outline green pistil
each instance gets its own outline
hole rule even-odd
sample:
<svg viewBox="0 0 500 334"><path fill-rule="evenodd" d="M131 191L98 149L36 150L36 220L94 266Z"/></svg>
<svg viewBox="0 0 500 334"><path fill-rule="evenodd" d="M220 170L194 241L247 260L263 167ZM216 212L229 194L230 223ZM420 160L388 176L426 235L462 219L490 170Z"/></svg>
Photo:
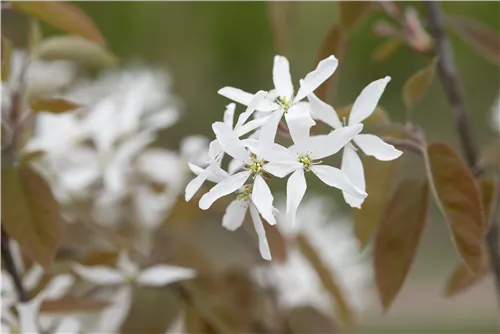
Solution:
<svg viewBox="0 0 500 334"><path fill-rule="evenodd" d="M246 170L247 169L251 171L252 178L253 176L254 178L258 175L259 175L263 174L264 170L263 168L264 164L264 160L259 160L255 157L252 157L252 160L250 164L246 166Z"/></svg>
<svg viewBox="0 0 500 334"><path fill-rule="evenodd" d="M240 189L237 193L236 199L239 200L244 200L250 197L251 194L253 190L253 185L251 184L246 184L248 185L244 185L241 190Z"/></svg>
<svg viewBox="0 0 500 334"><path fill-rule="evenodd" d="M304 170L309 172L312 165L312 161L309 154L306 154L304 155L299 156L298 161L303 164Z"/></svg>
<svg viewBox="0 0 500 334"><path fill-rule="evenodd" d="M283 109L285 113L287 113L290 106L289 102L287 101L285 97L278 97L277 102Z"/></svg>

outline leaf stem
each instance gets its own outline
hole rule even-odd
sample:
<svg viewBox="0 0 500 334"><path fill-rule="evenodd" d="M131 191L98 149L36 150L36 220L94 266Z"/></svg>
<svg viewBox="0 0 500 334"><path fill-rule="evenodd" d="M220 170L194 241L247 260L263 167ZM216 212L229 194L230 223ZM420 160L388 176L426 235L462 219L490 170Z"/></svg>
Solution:
<svg viewBox="0 0 500 334"><path fill-rule="evenodd" d="M17 295L20 302L24 302L28 301L27 295L25 290L23 286L22 280L17 270L12 254L10 247L10 240L9 236L5 233L3 229L1 231L1 253L5 268L11 277L13 281L15 290Z"/></svg>

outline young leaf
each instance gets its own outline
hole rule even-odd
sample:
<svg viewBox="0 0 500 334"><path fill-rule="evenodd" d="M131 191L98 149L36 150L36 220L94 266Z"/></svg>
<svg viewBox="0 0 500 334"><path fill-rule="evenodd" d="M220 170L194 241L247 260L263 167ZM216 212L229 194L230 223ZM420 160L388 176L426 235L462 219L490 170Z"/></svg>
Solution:
<svg viewBox="0 0 500 334"><path fill-rule="evenodd" d="M78 35L101 45L105 44L104 38L89 17L78 8L66 2L60 1L11 1L11 5L16 9L29 15L36 19L72 34Z"/></svg>
<svg viewBox="0 0 500 334"><path fill-rule="evenodd" d="M9 78L11 64L12 48L12 42L8 39L2 36L1 39L1 78L2 82L6 82Z"/></svg>
<svg viewBox="0 0 500 334"><path fill-rule="evenodd" d="M481 270L484 253L483 242L485 231L485 222L480 192L474 178L460 156L448 145L441 143L434 143L427 147L426 162L428 170L428 177L432 187L436 202L447 222L456 248L464 263L475 274Z"/></svg>
<svg viewBox="0 0 500 334"><path fill-rule="evenodd" d="M407 108L412 108L421 101L431 84L433 80L435 72L436 64L436 59L434 59L430 65L425 68L418 71L409 78L405 83L403 89L403 100Z"/></svg>
<svg viewBox="0 0 500 334"><path fill-rule="evenodd" d="M454 296L466 290L476 284L480 282L486 275L489 271L488 262L486 255L484 258L483 265L478 273L471 272L469 268L462 263L461 263L455 268L450 276L446 285L445 296L450 297Z"/></svg>
<svg viewBox="0 0 500 334"><path fill-rule="evenodd" d="M476 52L487 60L497 65L500 65L500 36L494 30L480 22L471 18L453 15L448 15L446 19L446 24L456 33Z"/></svg>
<svg viewBox="0 0 500 334"><path fill-rule="evenodd" d="M118 63L118 58L111 53L102 46L93 42L77 36L66 35L64 36L57 36L46 39L41 42L36 49L34 56L44 60L70 60L88 66L112 66Z"/></svg>
<svg viewBox="0 0 500 334"><path fill-rule="evenodd" d="M344 30L350 33L354 30L364 16L365 17L373 8L374 3L367 1L339 1L338 3L340 15L340 24Z"/></svg>
<svg viewBox="0 0 500 334"><path fill-rule="evenodd" d="M19 243L25 254L35 261L41 264L45 269L49 269L58 248L65 222L61 219L59 205L53 196L50 187L43 178L28 166L24 165L17 168L2 168L2 185L1 189L2 217L2 225L8 235Z"/></svg>
<svg viewBox="0 0 500 334"><path fill-rule="evenodd" d="M34 19L30 19L30 23L28 41L28 49L31 55L33 53L35 49L42 39L42 34L40 26L38 20Z"/></svg>
<svg viewBox="0 0 500 334"><path fill-rule="evenodd" d="M102 301L89 299L85 299L70 297L63 297L63 298L54 300L50 300L44 301L41 305L41 311L49 313L66 313L75 312L96 311L100 311L107 307L108 303Z"/></svg>
<svg viewBox="0 0 500 334"><path fill-rule="evenodd" d="M345 297L334 275L323 263L323 261L304 235L299 235L297 239L300 250L310 263L315 270L324 287L329 293L331 295L332 299L336 301L338 312L338 319L342 327L347 327L353 324L354 314L352 308Z"/></svg>
<svg viewBox="0 0 500 334"><path fill-rule="evenodd" d="M382 216L381 223L375 238L374 249L374 264L376 284L383 308L387 310L392 303L402 286L406 278L415 256L426 221L428 200L428 189L427 184L416 180L407 180L401 184L388 204Z"/></svg>
<svg viewBox="0 0 500 334"><path fill-rule="evenodd" d="M376 47L371 56L371 60L375 63L380 63L385 61L393 55L403 44L404 43L400 40L396 39L390 39Z"/></svg>
<svg viewBox="0 0 500 334"><path fill-rule="evenodd" d="M478 181L481 194L481 198L483 206L484 216L485 220L484 222L486 227L492 216L492 206L495 195L495 184L494 180L481 178Z"/></svg>
<svg viewBox="0 0 500 334"><path fill-rule="evenodd" d="M42 112L47 112L57 114L63 113L69 111L76 109L80 107L80 105L66 100L54 98L50 98L46 99L40 98L35 100L35 101L31 103L31 109L35 111Z"/></svg>

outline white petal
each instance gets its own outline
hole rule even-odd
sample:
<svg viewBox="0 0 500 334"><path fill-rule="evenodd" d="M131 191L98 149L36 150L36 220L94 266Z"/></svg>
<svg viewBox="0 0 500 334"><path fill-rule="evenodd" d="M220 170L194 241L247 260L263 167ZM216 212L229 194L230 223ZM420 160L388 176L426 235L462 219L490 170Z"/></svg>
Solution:
<svg viewBox="0 0 500 334"><path fill-rule="evenodd" d="M31 290L35 288L40 282L44 274L44 272L43 267L35 263L30 267L30 268L23 278L23 283L26 289Z"/></svg>
<svg viewBox="0 0 500 334"><path fill-rule="evenodd" d="M321 159L335 154L339 151L352 140L355 136L361 132L363 128L363 124L357 124L345 127L337 129L333 131L326 136L322 136L316 140L312 141L310 149L312 151L311 156L314 159Z"/></svg>
<svg viewBox="0 0 500 334"><path fill-rule="evenodd" d="M355 186L349 179L344 172L337 168L331 166L323 165L316 165L310 168L324 183L330 186L335 187L350 194L350 195L364 199L367 195L364 191L357 188Z"/></svg>
<svg viewBox="0 0 500 334"><path fill-rule="evenodd" d="M68 334L79 333L81 325L77 318L73 316L65 316L59 323L58 325L53 332L54 333L63 333Z"/></svg>
<svg viewBox="0 0 500 334"><path fill-rule="evenodd" d="M249 201L245 200L233 200L228 206L222 220L222 226L229 230L229 231L233 231L240 227L243 222L249 205Z"/></svg>
<svg viewBox="0 0 500 334"><path fill-rule="evenodd" d="M289 101L293 94L293 85L292 81L289 67L289 63L286 57L278 55L274 57L273 76L273 80L278 96L286 98L287 101Z"/></svg>
<svg viewBox="0 0 500 334"><path fill-rule="evenodd" d="M344 148L342 160L341 169L347 176L352 183L360 190L365 191L366 187L365 182L364 171L362 162L360 158L354 149L351 145L348 145ZM346 192L343 192L344 199L351 207L360 208L362 203L364 202L364 199L356 196L353 196Z"/></svg>
<svg viewBox="0 0 500 334"><path fill-rule="evenodd" d="M230 127L231 128L233 128L234 118L234 116L236 105L235 103L231 103L226 106L226 109L224 113L224 117L223 119L224 123Z"/></svg>
<svg viewBox="0 0 500 334"><path fill-rule="evenodd" d="M308 98L310 105L311 113L313 118L321 121L335 129L343 127L334 108L318 98L314 93L308 94Z"/></svg>
<svg viewBox="0 0 500 334"><path fill-rule="evenodd" d="M273 161L268 163L263 166L263 169L267 172L277 177L282 178L286 176L296 170L304 168L303 167L303 165L297 161Z"/></svg>
<svg viewBox="0 0 500 334"><path fill-rule="evenodd" d="M266 236L266 233L258 212L254 205L250 205L250 210L251 216L254 226L254 228L257 234L259 243L259 249L262 257L267 260L271 261L271 255L268 243Z"/></svg>
<svg viewBox="0 0 500 334"><path fill-rule="evenodd" d="M264 147L268 146L274 143L278 125L284 113L283 109L280 109L273 112L270 117L265 124L261 127L259 137L259 146Z"/></svg>
<svg viewBox="0 0 500 334"><path fill-rule="evenodd" d="M244 171L231 176L223 180L212 188L209 192L203 195L199 203L199 207L203 210L207 210L215 201L221 197L225 196L236 191L243 185L250 175L250 171Z"/></svg>
<svg viewBox="0 0 500 334"><path fill-rule="evenodd" d="M253 97L246 109L245 112L241 113L235 126L235 130L236 129L242 126L254 112L256 110L257 106L261 104L262 101L264 101L267 94L267 92L263 91L258 91Z"/></svg>
<svg viewBox="0 0 500 334"><path fill-rule="evenodd" d="M123 250L119 253L119 254L116 265L118 269L128 277L132 277L138 274L139 272L139 268L137 264L133 261L131 259L129 256L127 251Z"/></svg>
<svg viewBox="0 0 500 334"><path fill-rule="evenodd" d="M266 146L260 147L261 151L259 151L259 140L251 139L250 138L243 140L245 146L249 148L251 152L255 154L260 158L264 159L268 161L282 161L295 160L295 158L290 151L290 150L280 145L275 143L270 143L272 144Z"/></svg>
<svg viewBox="0 0 500 334"><path fill-rule="evenodd" d="M392 145L385 143L382 139L377 136L369 134L359 134L354 139L355 143L362 149L364 153L370 156L373 156L377 159L383 161L388 161L393 160L399 157L403 152L397 149Z"/></svg>
<svg viewBox="0 0 500 334"><path fill-rule="evenodd" d="M73 270L81 277L85 280L99 285L106 285L123 283L125 280L123 273L113 268L106 266L85 266L78 264L73 265Z"/></svg>
<svg viewBox="0 0 500 334"><path fill-rule="evenodd" d="M166 265L156 265L143 270L140 274L138 278L138 283L147 286L152 286L156 287L163 286L179 281L194 278L196 275L196 270L188 268Z"/></svg>
<svg viewBox="0 0 500 334"><path fill-rule="evenodd" d="M320 62L315 70L306 75L302 82L294 100L296 103L311 93L317 88L333 74L336 69L338 64L338 61L333 55L321 61Z"/></svg>
<svg viewBox="0 0 500 334"><path fill-rule="evenodd" d="M132 299L132 289L130 285L126 285L119 290L112 298L111 305L101 312L98 321L96 328L94 328L93 332L98 333L117 333L126 317L130 307Z"/></svg>
<svg viewBox="0 0 500 334"><path fill-rule="evenodd" d="M243 91L239 89L231 87L224 87L218 91L218 94L230 99L241 104L248 106L254 95ZM280 107L272 101L266 99L259 104L257 108L258 111L267 112L273 111L278 109Z"/></svg>
<svg viewBox="0 0 500 334"><path fill-rule="evenodd" d="M252 201L264 219L271 225L275 225L276 223L273 213L273 201L274 199L270 190L268 186L260 174L255 177L252 193Z"/></svg>
<svg viewBox="0 0 500 334"><path fill-rule="evenodd" d="M356 99L352 107L348 123L350 125L360 123L372 114L376 107L386 86L391 79L390 77L386 76L386 77L373 82L366 86L360 94Z"/></svg>
<svg viewBox="0 0 500 334"><path fill-rule="evenodd" d="M306 148L309 143L309 138L310 128L317 123L312 119L308 109L302 104L297 104L290 108L285 115L286 122L292 139L295 145L296 145L300 148Z"/></svg>
<svg viewBox="0 0 500 334"><path fill-rule="evenodd" d="M53 278L48 284L40 293L42 299L52 300L61 298L68 293L75 280L74 276L67 274L62 274Z"/></svg>
<svg viewBox="0 0 500 334"><path fill-rule="evenodd" d="M29 334L39 333L37 322L38 318L39 309L41 300L35 298L28 302L20 303L16 306L19 316L20 333L31 333Z"/></svg>
<svg viewBox="0 0 500 334"><path fill-rule="evenodd" d="M222 148L218 140L216 139L211 142L210 141L209 148L208 157L210 160L214 160L218 158L221 153L223 153Z"/></svg>
<svg viewBox="0 0 500 334"><path fill-rule="evenodd" d="M268 116L260 117L251 121L248 122L240 127L236 128L235 131L238 137L240 137L258 128L259 128L269 120L270 116L269 114Z"/></svg>
<svg viewBox="0 0 500 334"><path fill-rule="evenodd" d="M230 176L227 172L220 168L220 167L219 163L215 162L211 162L208 168L209 173L207 179L207 180L212 182L217 183L229 177Z"/></svg>
<svg viewBox="0 0 500 334"><path fill-rule="evenodd" d="M287 204L286 215L289 226L295 227L296 214L298 207L304 196L307 188L306 180L305 179L304 172L302 169L296 171L292 174L288 180L287 185Z"/></svg>
<svg viewBox="0 0 500 334"><path fill-rule="evenodd" d="M221 146L223 150L235 159L242 161L247 161L249 158L249 154L245 148L244 144L240 140L234 131L225 124L221 122L215 122L212 126L213 130L217 137L218 141Z"/></svg>
<svg viewBox="0 0 500 334"><path fill-rule="evenodd" d="M190 201L190 200L201 187L206 180L207 178L208 172L209 174L208 170L203 170L202 172L188 183L185 190L185 199L186 201Z"/></svg>
<svg viewBox="0 0 500 334"><path fill-rule="evenodd" d="M242 169L245 164L239 160L233 159L228 163L228 173L232 175L233 174L241 169Z"/></svg>

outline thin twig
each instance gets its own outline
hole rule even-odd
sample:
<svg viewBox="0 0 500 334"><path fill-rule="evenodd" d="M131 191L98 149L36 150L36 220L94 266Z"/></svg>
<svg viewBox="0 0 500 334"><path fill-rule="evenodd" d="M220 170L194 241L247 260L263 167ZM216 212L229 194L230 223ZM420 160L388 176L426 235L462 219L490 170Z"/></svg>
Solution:
<svg viewBox="0 0 500 334"><path fill-rule="evenodd" d="M1 253L5 268L11 277L13 281L14 287L17 295L20 302L25 302L28 300L26 292L23 286L22 280L17 270L12 254L10 247L10 239L8 235L2 229L1 234Z"/></svg>
<svg viewBox="0 0 500 334"><path fill-rule="evenodd" d="M453 53L450 43L444 32L443 15L439 1L429 1L424 3L426 10L430 31L434 38L435 42L435 53L438 58L438 72L448 100L450 104L453 117L465 157L471 170L476 176L482 173L482 165L475 141L472 134L467 109L465 105L463 93L454 60ZM496 208L492 223L487 234L486 241L492 269L495 279L495 283L498 294L498 301L500 306L500 249L498 233L499 226L494 221L499 219L499 209Z"/></svg>
<svg viewBox="0 0 500 334"><path fill-rule="evenodd" d="M424 149L425 148L421 145L411 140L402 139L398 139L385 137L381 138L386 142L404 150L413 152L414 153L421 156Z"/></svg>

